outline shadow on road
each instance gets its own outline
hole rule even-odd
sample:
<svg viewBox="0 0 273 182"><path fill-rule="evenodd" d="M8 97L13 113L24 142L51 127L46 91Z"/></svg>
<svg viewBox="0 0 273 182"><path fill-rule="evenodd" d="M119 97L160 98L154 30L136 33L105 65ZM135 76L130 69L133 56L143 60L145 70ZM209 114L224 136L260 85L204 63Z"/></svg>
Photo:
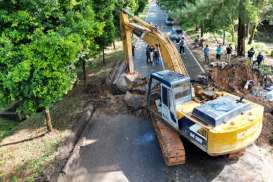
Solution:
<svg viewBox="0 0 273 182"><path fill-rule="evenodd" d="M88 136L85 136L85 141L79 152L80 158L75 161L68 174L58 181L87 181L104 182L113 181L148 182L155 181L159 182L172 181L211 181L218 175L229 162L225 157L211 157L185 140L185 145L187 160L185 165L174 167L169 167L165 166L157 140L150 121L141 119L128 115L110 115L106 116L101 114L96 118L92 127L89 132Z"/></svg>

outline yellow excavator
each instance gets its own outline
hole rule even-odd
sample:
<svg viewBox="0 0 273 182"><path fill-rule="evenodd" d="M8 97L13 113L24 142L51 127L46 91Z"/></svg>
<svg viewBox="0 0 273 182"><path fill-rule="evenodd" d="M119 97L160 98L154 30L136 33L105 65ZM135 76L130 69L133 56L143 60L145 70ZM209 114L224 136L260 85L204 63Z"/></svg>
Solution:
<svg viewBox="0 0 273 182"><path fill-rule="evenodd" d="M149 24L134 15L129 19L129 12L123 11L120 15L120 22L125 55L125 59L129 68L129 72L133 72L132 49L131 39L133 34L139 37L151 46L159 45L160 50L165 70L153 73L150 76L147 95L147 107L152 116L152 120L166 164L169 166L185 163L185 152L183 144L179 136L181 135L206 153L212 156L231 154L235 153L244 149L258 138L262 130L262 126L264 107L250 101L225 92L215 92L211 97L204 99L200 90L195 87L191 84L191 80L181 57L173 43L155 27Z"/></svg>

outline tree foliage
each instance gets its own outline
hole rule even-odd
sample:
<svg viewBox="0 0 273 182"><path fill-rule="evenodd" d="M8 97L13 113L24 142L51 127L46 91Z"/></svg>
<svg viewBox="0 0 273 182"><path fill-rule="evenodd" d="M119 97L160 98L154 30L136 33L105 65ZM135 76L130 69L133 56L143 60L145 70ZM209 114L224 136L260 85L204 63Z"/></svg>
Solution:
<svg viewBox="0 0 273 182"><path fill-rule="evenodd" d="M148 4L148 0L138 0L138 8L137 8L135 13L138 14L141 12L143 12L143 10L144 10L146 5Z"/></svg>
<svg viewBox="0 0 273 182"><path fill-rule="evenodd" d="M48 115L48 108L57 101L63 98L66 93L72 88L77 76L76 71L76 63L89 56L95 56L109 44L114 40L116 31L120 27L114 25L115 20L113 15L117 15L115 9L120 9L128 6L133 12L142 11L148 0L47 0L0 0L0 106L4 107L14 102L20 102L19 111L25 114L29 114L41 110L46 110Z"/></svg>
<svg viewBox="0 0 273 182"><path fill-rule="evenodd" d="M270 4L272 4L272 0L207 0L179 0L175 2L168 0L159 0L160 4L166 9L170 11L173 16L182 23L184 27L200 27L203 32L212 32L227 31L232 33L233 35L235 27L238 27L238 47L243 48L238 50L238 55L244 55L244 43L247 36L247 32L250 26L254 31L255 33L256 25L260 20L266 6L271 7Z"/></svg>
<svg viewBox="0 0 273 182"><path fill-rule="evenodd" d="M54 103L62 98L72 87L76 79L76 72L75 65L78 53L87 47L96 52L96 43L94 39L95 35L100 35L103 28L103 23L95 21L95 16L92 5L92 1L88 0L77 1L55 0L5 0L0 2L0 63L0 104L4 106L14 102L21 102L19 110L24 113L28 114L49 107Z"/></svg>
<svg viewBox="0 0 273 182"><path fill-rule="evenodd" d="M94 2L94 10L96 14L96 20L104 24L103 33L100 35L96 35L95 38L96 43L100 46L100 49L103 49L108 45L113 42L115 35L115 29L113 17L113 13L112 13L115 6L113 5L115 5L113 0L93 0Z"/></svg>

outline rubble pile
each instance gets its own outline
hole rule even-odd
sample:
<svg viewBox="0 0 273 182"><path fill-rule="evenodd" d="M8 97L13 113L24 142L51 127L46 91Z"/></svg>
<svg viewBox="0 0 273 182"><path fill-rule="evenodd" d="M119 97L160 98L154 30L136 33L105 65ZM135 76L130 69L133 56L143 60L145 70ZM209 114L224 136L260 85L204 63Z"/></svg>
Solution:
<svg viewBox="0 0 273 182"><path fill-rule="evenodd" d="M119 97L120 96L127 107L128 111L129 111L138 116L146 117L145 111L146 103L146 94L148 79L141 74L136 72L134 73L126 73L126 68L124 63L117 63L117 64L113 69L109 76L107 77L106 81L106 85L111 88L111 92L115 97Z"/></svg>

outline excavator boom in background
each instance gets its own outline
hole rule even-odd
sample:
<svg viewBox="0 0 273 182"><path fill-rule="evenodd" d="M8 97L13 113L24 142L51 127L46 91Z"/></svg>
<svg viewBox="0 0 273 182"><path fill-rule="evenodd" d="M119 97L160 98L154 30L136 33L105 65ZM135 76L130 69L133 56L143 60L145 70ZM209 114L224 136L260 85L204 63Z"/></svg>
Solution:
<svg viewBox="0 0 273 182"><path fill-rule="evenodd" d="M185 163L185 152L183 144L179 136L181 135L202 150L212 156L231 154L239 151L254 143L261 133L264 108L257 104L252 102L225 92L217 92L213 93L211 98L206 98L202 97L202 89L198 86L193 86L186 68L174 44L155 27L135 16L130 19L127 12L123 11L120 16L122 34L125 56L125 60L129 68L129 72L133 72L132 47L131 39L133 34L142 39L151 46L159 46L165 70L151 74L148 87L147 100L147 104L157 136L165 161L168 166Z"/></svg>

